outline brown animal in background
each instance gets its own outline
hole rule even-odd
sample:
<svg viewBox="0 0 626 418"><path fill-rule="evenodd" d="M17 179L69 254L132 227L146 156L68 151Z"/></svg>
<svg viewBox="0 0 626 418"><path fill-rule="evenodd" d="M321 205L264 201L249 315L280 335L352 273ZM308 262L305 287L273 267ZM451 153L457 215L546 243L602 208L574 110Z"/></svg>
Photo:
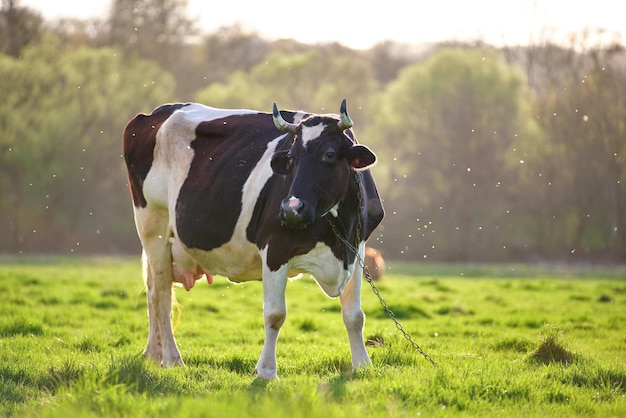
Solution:
<svg viewBox="0 0 626 418"><path fill-rule="evenodd" d="M385 269L385 263L381 253L377 250L371 247L366 247L365 252L364 263L373 281L378 281L382 279Z"/></svg>

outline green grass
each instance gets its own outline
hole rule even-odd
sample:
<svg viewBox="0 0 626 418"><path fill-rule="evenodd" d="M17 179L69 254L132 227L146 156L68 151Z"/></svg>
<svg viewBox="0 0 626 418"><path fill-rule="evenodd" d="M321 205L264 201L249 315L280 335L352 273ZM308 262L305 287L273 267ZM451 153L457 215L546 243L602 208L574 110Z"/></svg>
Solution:
<svg viewBox="0 0 626 418"><path fill-rule="evenodd" d="M351 373L349 348L338 301L326 298L310 278L288 284L287 294L289 314L278 343L279 382L256 381L251 374L262 347L263 331L261 283L234 285L218 277L212 286L201 282L190 292L177 288L182 317L175 333L187 368L163 369L141 357L148 331L139 259L71 258L0 258L0 417L138 417L159 416L196 417L369 417L464 416L611 417L626 416L626 274L619 269L587 269L547 266L391 264L386 279L377 286L400 321L416 342L438 362L439 367L432 366L401 336L365 282L362 302L367 315L365 334L373 366Z"/></svg>

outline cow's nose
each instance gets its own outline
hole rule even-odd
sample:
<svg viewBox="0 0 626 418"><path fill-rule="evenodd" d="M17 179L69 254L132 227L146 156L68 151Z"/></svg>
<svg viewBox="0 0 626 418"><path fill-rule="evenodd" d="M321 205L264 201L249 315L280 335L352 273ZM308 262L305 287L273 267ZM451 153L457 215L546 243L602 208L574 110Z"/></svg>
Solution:
<svg viewBox="0 0 626 418"><path fill-rule="evenodd" d="M305 227L311 220L310 212L304 202L295 197L285 198L281 203L280 219L283 224L294 227Z"/></svg>

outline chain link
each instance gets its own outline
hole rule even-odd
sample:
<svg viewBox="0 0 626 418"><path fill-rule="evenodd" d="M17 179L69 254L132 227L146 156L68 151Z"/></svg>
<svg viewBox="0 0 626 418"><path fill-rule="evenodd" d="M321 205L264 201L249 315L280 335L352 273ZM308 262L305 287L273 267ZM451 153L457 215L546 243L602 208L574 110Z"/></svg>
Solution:
<svg viewBox="0 0 626 418"><path fill-rule="evenodd" d="M334 222L330 220L331 227L336 236L346 247L346 248L354 253L358 261L360 268L364 271L365 278L371 287L374 293L378 298L381 305L392 320L397 328L410 343L414 349L418 351L422 356L434 366L439 367L438 363L415 342L409 333L408 333L397 319L394 313L389 307L374 283L368 268L365 264L364 260L359 253L358 248L340 234ZM356 171L356 178L358 191L357 192L359 203L359 208L363 208L362 201L362 196L360 187L361 173ZM358 240L361 236L361 216L358 215L356 235Z"/></svg>

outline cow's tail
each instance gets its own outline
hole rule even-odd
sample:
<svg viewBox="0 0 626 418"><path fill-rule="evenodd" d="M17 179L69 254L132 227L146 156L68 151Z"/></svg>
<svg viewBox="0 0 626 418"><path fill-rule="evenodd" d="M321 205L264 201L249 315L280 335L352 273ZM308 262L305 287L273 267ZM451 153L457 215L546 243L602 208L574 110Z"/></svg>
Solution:
<svg viewBox="0 0 626 418"><path fill-rule="evenodd" d="M182 319L182 305L177 302L176 295L174 289L172 289L171 297L172 309L172 323L174 331L178 326ZM146 255L145 251L142 251L142 274L144 285L144 291L147 292L147 283L148 277L150 273L148 259ZM176 318L174 323L174 315ZM173 314L176 310L176 315Z"/></svg>

